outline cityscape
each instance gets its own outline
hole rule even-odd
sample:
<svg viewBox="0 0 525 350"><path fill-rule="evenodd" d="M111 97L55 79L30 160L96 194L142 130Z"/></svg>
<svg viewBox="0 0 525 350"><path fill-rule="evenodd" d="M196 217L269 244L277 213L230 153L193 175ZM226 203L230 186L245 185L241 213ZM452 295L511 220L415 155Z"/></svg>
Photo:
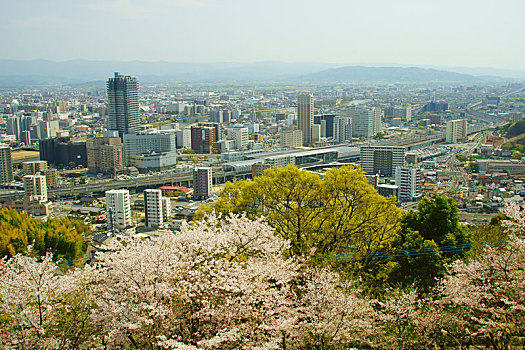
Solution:
<svg viewBox="0 0 525 350"><path fill-rule="evenodd" d="M191 220L201 204L214 203L224 182L261 176L265 168L292 165L320 175L329 168L350 165L360 166L369 182L381 195L394 197L401 208L414 208L420 199L438 193L454 198L460 206L462 220L476 226L487 221L510 200L522 197L525 166L519 158L519 152L502 142L501 130L503 126L523 120L525 90L519 83L489 84L387 84L324 86L315 89L282 87L250 89L237 87L212 89L148 86L141 88L137 77L117 73L107 79L106 89L58 89L46 88L41 91L3 90L2 97L4 120L2 159L2 192L0 196L5 206L27 211L34 216L69 216L91 223L103 235L127 230L132 232L179 226L182 220Z"/></svg>
<svg viewBox="0 0 525 350"><path fill-rule="evenodd" d="M438 4L416 0L355 2L351 1L113 0L39 2L31 0L2 3L0 74L0 349L340 350L345 349L521 349L525 347L525 85L522 14L525 4L516 0L444 1Z"/></svg>

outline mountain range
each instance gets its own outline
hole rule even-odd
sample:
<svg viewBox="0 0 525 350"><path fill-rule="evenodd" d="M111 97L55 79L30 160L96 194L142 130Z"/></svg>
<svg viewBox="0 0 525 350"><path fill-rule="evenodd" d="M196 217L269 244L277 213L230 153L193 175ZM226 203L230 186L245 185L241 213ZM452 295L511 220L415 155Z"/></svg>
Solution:
<svg viewBox="0 0 525 350"><path fill-rule="evenodd" d="M259 82L318 83L377 82L471 82L504 79L496 76L499 70L485 69L493 76L483 76L464 73L468 71L475 73L483 70L472 68L461 68L439 69L428 67L409 67L397 66L379 67L361 65L357 66L344 66L327 63L309 62L289 63L285 62L223 63L184 63L160 61L156 62L134 61L104 61L74 60L58 62L46 60L12 60L0 59L0 86L6 87L48 85L59 85L82 84L88 82L102 86L108 77L116 71L137 76L142 84L167 82L176 83L252 83ZM518 71L503 71L505 77L516 78L525 78L525 73Z"/></svg>

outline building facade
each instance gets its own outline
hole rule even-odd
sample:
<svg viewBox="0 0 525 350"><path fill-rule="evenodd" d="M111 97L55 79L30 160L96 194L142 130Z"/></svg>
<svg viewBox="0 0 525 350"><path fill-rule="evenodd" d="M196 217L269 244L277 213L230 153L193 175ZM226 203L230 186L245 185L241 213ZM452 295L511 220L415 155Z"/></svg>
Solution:
<svg viewBox="0 0 525 350"><path fill-rule="evenodd" d="M117 190L110 190L105 192L106 198L106 215L108 224L108 228L112 231L125 229L131 227L131 209L129 191L124 189L119 189Z"/></svg>
<svg viewBox="0 0 525 350"><path fill-rule="evenodd" d="M144 192L145 214L145 227L159 227L166 223L170 215L171 209L171 204L170 199L162 196L162 191L159 189L146 189Z"/></svg>
<svg viewBox="0 0 525 350"><path fill-rule="evenodd" d="M348 117L339 116L334 118L333 125L333 132L332 132L334 143L343 143L348 141L352 136L352 118Z"/></svg>
<svg viewBox="0 0 525 350"><path fill-rule="evenodd" d="M95 138L91 138L86 141L87 163L89 172L96 173L114 174L124 169L124 146L119 137L99 137Z"/></svg>
<svg viewBox="0 0 525 350"><path fill-rule="evenodd" d="M0 183L8 183L13 181L13 170L11 156L11 148L7 146L0 146Z"/></svg>
<svg viewBox="0 0 525 350"><path fill-rule="evenodd" d="M382 124L381 120L382 116L382 112L380 108L372 107L359 106L350 110L350 115L352 119L352 125L353 129L352 132L354 137L370 138L374 136L382 130Z"/></svg>
<svg viewBox="0 0 525 350"><path fill-rule="evenodd" d="M287 147L292 148L301 147L303 143L303 132L300 130L289 130L287 131L282 131L280 135L280 145L283 147Z"/></svg>
<svg viewBox="0 0 525 350"><path fill-rule="evenodd" d="M446 126L446 143L456 143L465 141L467 136L467 119L458 119L454 120L447 121Z"/></svg>
<svg viewBox="0 0 525 350"><path fill-rule="evenodd" d="M193 194L196 199L208 199L212 192L212 168L206 167L200 167L194 169L193 176L193 182L194 194Z"/></svg>
<svg viewBox="0 0 525 350"><path fill-rule="evenodd" d="M23 178L24 189L24 193L25 197L31 197L37 200L44 202L48 200L47 191L47 183L45 175L25 175Z"/></svg>
<svg viewBox="0 0 525 350"><path fill-rule="evenodd" d="M314 123L314 109L313 94L305 94L303 95L299 95L297 99L297 117L298 129L302 131L303 135L303 145L308 146L312 145L312 127Z"/></svg>
<svg viewBox="0 0 525 350"><path fill-rule="evenodd" d="M394 176L396 167L400 166L404 166L405 152L405 148L400 146L377 146L365 145L360 148L360 165L367 174L378 174L382 176L390 177Z"/></svg>
<svg viewBox="0 0 525 350"><path fill-rule="evenodd" d="M399 189L398 199L402 202L418 200L422 194L422 178L421 169L414 167L402 166L398 166L395 170L395 182Z"/></svg>

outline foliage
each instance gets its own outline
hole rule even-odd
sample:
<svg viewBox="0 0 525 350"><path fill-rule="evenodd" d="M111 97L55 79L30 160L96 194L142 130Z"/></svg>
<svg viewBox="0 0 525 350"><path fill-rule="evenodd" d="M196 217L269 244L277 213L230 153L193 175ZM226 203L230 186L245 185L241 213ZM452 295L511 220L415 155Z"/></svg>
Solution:
<svg viewBox="0 0 525 350"><path fill-rule="evenodd" d="M401 230L392 243L392 249L406 251L398 256L379 261L371 267L371 284L380 289L390 285L405 288L413 285L421 292L430 292L435 284L437 278L442 277L445 271L445 265L453 260L464 257L466 253L462 251L450 252L444 252L439 248L471 243L471 234L469 228L459 225L458 208L454 199L434 194L431 198L425 198L419 202L418 211L410 211L405 213L401 221ZM425 254L416 254L419 249L425 249Z"/></svg>
<svg viewBox="0 0 525 350"><path fill-rule="evenodd" d="M508 244L498 247L487 247L483 254L448 264L443 278L433 290L434 299L421 297L416 289L387 290L378 301L364 297L355 282L340 277L336 272L313 266L301 258L283 258L291 243L273 233L273 229L261 219L252 221L243 216L231 216L222 220L213 215L192 226L184 226L179 234L163 233L155 240L127 239L113 241L108 251L99 256L96 265L60 272L48 254L42 259L18 254L0 265L0 347L15 349L113 349L121 348L168 349L340 349L354 348L418 349L491 347L496 350L521 346L525 328L525 240L525 212L512 205L506 213L510 219L503 224L509 236ZM406 229L406 243L412 240L415 231Z"/></svg>
<svg viewBox="0 0 525 350"><path fill-rule="evenodd" d="M53 263L48 255L41 264L32 258L19 255L7 261L0 271L0 319L0 332L5 335L0 342L5 347L58 348L182 348L226 349L245 348L287 349L348 347L360 341L371 327L371 310L367 300L358 297L358 291L351 282L343 280L335 273L309 267L299 260L282 258L289 242L274 236L271 228L261 220L251 221L243 217L230 216L224 222L211 215L207 221L192 227L184 226L179 234L166 233L157 240L114 240L109 252L101 254L98 265L55 275Z"/></svg>
<svg viewBox="0 0 525 350"><path fill-rule="evenodd" d="M515 122L509 124L505 126L506 137L510 138L515 137L524 133L525 133L525 123L524 119L519 121Z"/></svg>
<svg viewBox="0 0 525 350"><path fill-rule="evenodd" d="M238 181L227 183L214 206L203 209L196 217L202 217L204 212L233 213L246 213L250 218L265 217L271 226L275 228L277 234L291 242L289 253L293 255L308 255L313 247L320 254L328 254L349 249L362 252L374 251L386 245L395 235L398 229L401 212L394 204L393 200L385 198L370 186L358 167L349 166L328 170L322 178L315 174L300 170L294 166L288 165L288 167L267 169L262 176L256 178L252 181Z"/></svg>
<svg viewBox="0 0 525 350"><path fill-rule="evenodd" d="M71 221L67 218L50 218L45 222L32 218L26 213L21 213L3 206L0 210L0 257L8 256L12 257L19 253L27 253L27 246L32 245L34 253L42 256L49 252L53 252L59 258L71 261L81 257L84 251L82 234L87 232L89 228L86 224L75 221Z"/></svg>

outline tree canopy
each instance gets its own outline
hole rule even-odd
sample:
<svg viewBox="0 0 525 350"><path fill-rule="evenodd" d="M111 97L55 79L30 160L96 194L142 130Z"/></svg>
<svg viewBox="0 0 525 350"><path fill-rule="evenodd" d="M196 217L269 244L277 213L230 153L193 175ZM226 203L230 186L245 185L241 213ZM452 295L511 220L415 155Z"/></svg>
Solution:
<svg viewBox="0 0 525 350"><path fill-rule="evenodd" d="M10 208L2 207L0 210L0 257L8 256L12 257L19 253L27 253L27 249L28 245L32 246L33 251L38 255L44 255L49 252L54 253L57 258L67 261L72 261L82 256L84 242L82 234L88 231L89 227L82 222L72 221L65 217L61 218L50 218L45 222L31 217L26 213L22 213Z"/></svg>
<svg viewBox="0 0 525 350"><path fill-rule="evenodd" d="M396 207L392 198L382 197L367 181L359 167L349 166L328 170L322 178L316 174L301 170L294 166L289 165L284 168L272 168L265 171L263 175L251 181L234 181L226 184L217 201L212 207L205 207L197 217L201 217L204 212L214 211L221 214L234 213L246 213L250 218L265 217L269 224L275 228L277 234L291 242L289 253L293 255L308 255L314 247L317 254L323 255L350 250L363 252L374 251L383 247L394 237L398 229L401 210Z"/></svg>

